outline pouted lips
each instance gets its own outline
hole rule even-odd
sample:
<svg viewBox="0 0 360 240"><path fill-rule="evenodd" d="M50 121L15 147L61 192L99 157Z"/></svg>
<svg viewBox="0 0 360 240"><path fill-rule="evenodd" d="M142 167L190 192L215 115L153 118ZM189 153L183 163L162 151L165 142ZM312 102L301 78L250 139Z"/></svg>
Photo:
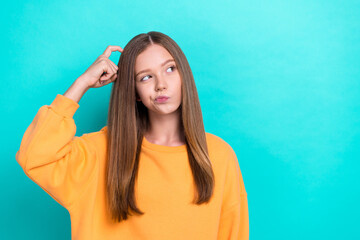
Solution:
<svg viewBox="0 0 360 240"><path fill-rule="evenodd" d="M156 98L155 101L159 103L161 103L165 102L170 98L166 96L160 96Z"/></svg>

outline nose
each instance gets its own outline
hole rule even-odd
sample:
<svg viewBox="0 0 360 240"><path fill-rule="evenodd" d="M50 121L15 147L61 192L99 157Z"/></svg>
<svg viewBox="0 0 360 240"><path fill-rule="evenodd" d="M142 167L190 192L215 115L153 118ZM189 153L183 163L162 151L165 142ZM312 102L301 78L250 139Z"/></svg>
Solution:
<svg viewBox="0 0 360 240"><path fill-rule="evenodd" d="M159 75L156 80L156 86L155 84L156 91L161 91L165 89L166 89L166 82L164 77Z"/></svg>

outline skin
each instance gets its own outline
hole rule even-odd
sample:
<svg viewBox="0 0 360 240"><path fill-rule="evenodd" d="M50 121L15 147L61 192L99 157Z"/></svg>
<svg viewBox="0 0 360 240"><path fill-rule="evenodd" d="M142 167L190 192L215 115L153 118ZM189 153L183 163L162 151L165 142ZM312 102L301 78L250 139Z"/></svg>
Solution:
<svg viewBox="0 0 360 240"><path fill-rule="evenodd" d="M166 49L160 45L156 44L152 44L137 57L135 63L136 87L136 91L138 95L137 101L142 101L149 111L150 126L150 130L143 135L150 142L154 144L169 146L179 146L185 144L185 137L180 130L180 111L179 107L181 103L181 87L182 81L174 59ZM159 103L155 101L155 98L161 95L165 95L170 98L164 103ZM174 61L167 62L163 67L162 64L170 59ZM146 70L145 73L141 71Z"/></svg>

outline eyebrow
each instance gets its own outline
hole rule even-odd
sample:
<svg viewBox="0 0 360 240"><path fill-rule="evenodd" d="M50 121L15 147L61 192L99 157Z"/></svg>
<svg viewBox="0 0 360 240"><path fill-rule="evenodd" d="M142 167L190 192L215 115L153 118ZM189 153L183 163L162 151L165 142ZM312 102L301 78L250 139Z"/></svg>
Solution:
<svg viewBox="0 0 360 240"><path fill-rule="evenodd" d="M166 60L163 64L162 62L161 67L168 63L169 62L174 61L174 59L170 59ZM150 69L146 69L144 70L143 70L137 73L135 76L136 77L140 74L144 72L150 71Z"/></svg>

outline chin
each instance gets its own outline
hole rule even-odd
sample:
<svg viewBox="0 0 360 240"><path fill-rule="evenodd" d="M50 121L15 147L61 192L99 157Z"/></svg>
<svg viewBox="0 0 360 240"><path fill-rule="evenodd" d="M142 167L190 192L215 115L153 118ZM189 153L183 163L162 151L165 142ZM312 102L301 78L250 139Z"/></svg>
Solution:
<svg viewBox="0 0 360 240"><path fill-rule="evenodd" d="M157 114L165 115L175 113L179 111L179 106L178 108L162 109L149 109L149 108L147 109Z"/></svg>

